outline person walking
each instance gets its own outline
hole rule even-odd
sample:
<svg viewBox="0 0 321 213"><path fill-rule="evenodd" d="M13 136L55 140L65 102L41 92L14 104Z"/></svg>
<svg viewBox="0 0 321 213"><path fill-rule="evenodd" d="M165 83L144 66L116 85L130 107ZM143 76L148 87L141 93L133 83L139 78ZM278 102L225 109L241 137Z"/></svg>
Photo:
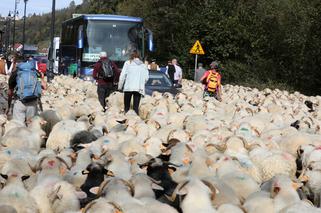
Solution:
<svg viewBox="0 0 321 213"><path fill-rule="evenodd" d="M156 59L152 59L152 62L148 65L148 69L154 71L159 71L160 70L159 66L156 62Z"/></svg>
<svg viewBox="0 0 321 213"><path fill-rule="evenodd" d="M0 55L0 74L5 75L7 74L8 70L6 61L4 56L2 55Z"/></svg>
<svg viewBox="0 0 321 213"><path fill-rule="evenodd" d="M200 82L201 77L203 76L206 71L203 67L203 65L204 64L200 63L199 62L198 67L195 72L194 79L195 82Z"/></svg>
<svg viewBox="0 0 321 213"><path fill-rule="evenodd" d="M6 112L8 114L14 94L15 94L15 100L13 108L13 119L20 121L28 126L34 116L38 114L38 102L42 91L41 87L41 83L38 79L37 71L34 69L34 65L27 60L23 60L21 56L16 57L17 68L13 70L11 75L9 79L8 102L8 108Z"/></svg>
<svg viewBox="0 0 321 213"><path fill-rule="evenodd" d="M177 60L175 57L173 60L172 58L172 64L173 64L175 68L174 79L174 84L177 85L181 85L182 83L182 70L180 66L178 65Z"/></svg>
<svg viewBox="0 0 321 213"><path fill-rule="evenodd" d="M175 67L172 63L172 61L168 61L168 64L166 68L166 75L169 77L173 84L174 84L174 77L175 71Z"/></svg>
<svg viewBox="0 0 321 213"><path fill-rule="evenodd" d="M124 66L119 79L118 90L123 91L124 93L124 110L126 114L129 110L132 97L133 97L133 108L137 115L139 115L139 105L141 97L145 95L145 85L149 77L149 73L146 65L139 59L139 54L136 50L131 53L130 60L125 62Z"/></svg>
<svg viewBox="0 0 321 213"><path fill-rule="evenodd" d="M33 55L29 55L28 57L27 55L28 61L26 62L31 63L32 63L32 67L33 66L35 70L38 70L38 64L36 60L35 60Z"/></svg>
<svg viewBox="0 0 321 213"><path fill-rule="evenodd" d="M106 111L106 101L105 99L114 91L114 87L117 83L119 79L119 76L120 72L117 66L114 62L109 59L106 52L101 52L100 55L100 59L94 64L93 77L96 80L97 84L97 92L99 101L102 107L104 112Z"/></svg>
<svg viewBox="0 0 321 213"><path fill-rule="evenodd" d="M7 61L7 65L8 69L7 71L7 75L11 75L11 74L15 69L16 71L16 64L17 66L16 59L17 56L16 55L13 55L9 56L9 57Z"/></svg>
<svg viewBox="0 0 321 213"><path fill-rule="evenodd" d="M201 76L200 82L205 85L204 86L203 98L208 97L213 97L220 101L222 101L222 99L221 76L219 72L218 73L219 66L218 62L214 61L210 64L211 69L206 71L202 77Z"/></svg>

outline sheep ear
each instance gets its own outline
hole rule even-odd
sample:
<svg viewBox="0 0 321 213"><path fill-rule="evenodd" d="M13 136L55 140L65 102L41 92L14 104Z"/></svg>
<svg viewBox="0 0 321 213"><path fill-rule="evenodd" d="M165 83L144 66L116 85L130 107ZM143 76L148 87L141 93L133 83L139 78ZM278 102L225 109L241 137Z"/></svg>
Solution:
<svg viewBox="0 0 321 213"><path fill-rule="evenodd" d="M177 168L173 167L168 166L168 171L171 177L172 175L176 170L176 169Z"/></svg>
<svg viewBox="0 0 321 213"><path fill-rule="evenodd" d="M83 148L89 148L91 145L91 143L85 143L87 144L80 143L82 144L78 144L77 146Z"/></svg>
<svg viewBox="0 0 321 213"><path fill-rule="evenodd" d="M85 192L81 191L76 191L75 193L78 198L79 199L83 199L87 198L87 194Z"/></svg>
<svg viewBox="0 0 321 213"><path fill-rule="evenodd" d="M302 183L292 182L292 187L296 190L303 186L303 184Z"/></svg>
<svg viewBox="0 0 321 213"><path fill-rule="evenodd" d="M8 179L8 175L0 174L2 178L6 179L7 180Z"/></svg>
<svg viewBox="0 0 321 213"><path fill-rule="evenodd" d="M108 176L115 177L114 173L112 171L108 170L107 171L106 175Z"/></svg>
<svg viewBox="0 0 321 213"><path fill-rule="evenodd" d="M97 195L99 191L99 187L92 187L89 191L93 194Z"/></svg>
<svg viewBox="0 0 321 213"><path fill-rule="evenodd" d="M186 188L187 187L184 187L179 190L178 191L176 194L179 195L186 195L188 192Z"/></svg>
<svg viewBox="0 0 321 213"><path fill-rule="evenodd" d="M158 190L162 190L161 191L165 189L163 187L158 185L159 184L152 183L152 189Z"/></svg>
<svg viewBox="0 0 321 213"><path fill-rule="evenodd" d="M141 169L145 172L147 173L147 170L148 166L146 165L142 165L144 166L139 166L140 168Z"/></svg>
<svg viewBox="0 0 321 213"><path fill-rule="evenodd" d="M26 176L22 176L21 179L23 181L28 180L26 179L30 178L30 175L24 175Z"/></svg>
<svg viewBox="0 0 321 213"><path fill-rule="evenodd" d="M43 126L47 124L47 121L43 120L40 121L41 126Z"/></svg>
<svg viewBox="0 0 321 213"><path fill-rule="evenodd" d="M86 169L87 170L82 170L82 175L90 174L88 173L90 172Z"/></svg>
<svg viewBox="0 0 321 213"><path fill-rule="evenodd" d="M63 176L66 174L66 168L63 166L62 165L59 169L60 175Z"/></svg>
<svg viewBox="0 0 321 213"><path fill-rule="evenodd" d="M61 200L63 197L63 195L58 194L56 195L59 200Z"/></svg>

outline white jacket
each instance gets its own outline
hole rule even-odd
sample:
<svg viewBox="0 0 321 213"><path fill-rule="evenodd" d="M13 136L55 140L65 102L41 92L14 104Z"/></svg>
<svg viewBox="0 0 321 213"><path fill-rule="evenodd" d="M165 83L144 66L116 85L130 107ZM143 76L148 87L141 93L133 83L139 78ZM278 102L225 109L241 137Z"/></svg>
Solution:
<svg viewBox="0 0 321 213"><path fill-rule="evenodd" d="M122 71L120 75L118 87L119 90L123 90L125 92L131 92L135 91L141 93L139 94L145 95L145 85L148 80L149 76L149 73L147 67L143 62L138 59L135 59L131 61L129 60L125 62Z"/></svg>

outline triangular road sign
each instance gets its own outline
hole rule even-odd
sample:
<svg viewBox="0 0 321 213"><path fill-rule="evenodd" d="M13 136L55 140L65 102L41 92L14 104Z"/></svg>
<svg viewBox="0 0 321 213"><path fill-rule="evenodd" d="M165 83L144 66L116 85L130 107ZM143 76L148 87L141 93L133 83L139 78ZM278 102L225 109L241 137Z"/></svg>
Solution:
<svg viewBox="0 0 321 213"><path fill-rule="evenodd" d="M190 52L192 54L204 55L205 53L199 41L200 40L197 40L191 49Z"/></svg>

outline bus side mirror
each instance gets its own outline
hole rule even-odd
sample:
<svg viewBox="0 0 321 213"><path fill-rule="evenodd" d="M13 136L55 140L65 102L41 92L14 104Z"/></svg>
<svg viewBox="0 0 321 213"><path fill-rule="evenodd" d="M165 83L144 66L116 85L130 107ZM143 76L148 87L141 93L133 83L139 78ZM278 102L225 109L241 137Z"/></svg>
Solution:
<svg viewBox="0 0 321 213"><path fill-rule="evenodd" d="M148 29L146 29L148 36L147 38L148 42L147 47L148 45L148 50L151 52L155 51L154 50L153 35L152 31Z"/></svg>

